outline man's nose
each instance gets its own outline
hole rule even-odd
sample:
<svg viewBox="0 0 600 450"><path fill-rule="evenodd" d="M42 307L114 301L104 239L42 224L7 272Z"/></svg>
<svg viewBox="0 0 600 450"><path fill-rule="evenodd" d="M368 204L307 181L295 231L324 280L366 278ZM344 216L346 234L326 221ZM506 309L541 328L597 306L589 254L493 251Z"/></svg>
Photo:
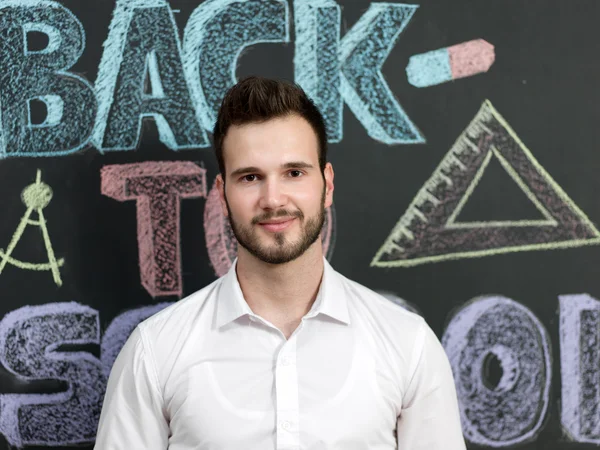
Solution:
<svg viewBox="0 0 600 450"><path fill-rule="evenodd" d="M262 187L260 207L264 209L277 209L283 206L287 203L287 195L284 186L276 179L266 179Z"/></svg>

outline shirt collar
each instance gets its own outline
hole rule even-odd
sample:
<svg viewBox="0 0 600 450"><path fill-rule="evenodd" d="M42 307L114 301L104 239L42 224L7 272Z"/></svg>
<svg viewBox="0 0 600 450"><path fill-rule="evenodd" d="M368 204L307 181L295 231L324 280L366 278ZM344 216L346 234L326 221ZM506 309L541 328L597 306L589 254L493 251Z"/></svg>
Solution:
<svg viewBox="0 0 600 450"><path fill-rule="evenodd" d="M228 272L224 275L217 298L216 323L217 329L229 323L244 315L254 315L244 298L236 275L237 257Z"/></svg>
<svg viewBox="0 0 600 450"><path fill-rule="evenodd" d="M316 299L306 317L308 318L323 314L348 325L350 324L350 320L345 290L340 276L324 257L324 272ZM216 326L219 328L245 315L255 315L250 308L244 298L236 273L237 258L228 272L224 275L218 295L216 315Z"/></svg>
<svg viewBox="0 0 600 450"><path fill-rule="evenodd" d="M306 317L313 317L319 314L324 314L343 323L350 325L350 320L347 302L347 296L342 282L341 275L334 270L326 259L323 257L324 265L324 271L320 287L316 298L311 309Z"/></svg>

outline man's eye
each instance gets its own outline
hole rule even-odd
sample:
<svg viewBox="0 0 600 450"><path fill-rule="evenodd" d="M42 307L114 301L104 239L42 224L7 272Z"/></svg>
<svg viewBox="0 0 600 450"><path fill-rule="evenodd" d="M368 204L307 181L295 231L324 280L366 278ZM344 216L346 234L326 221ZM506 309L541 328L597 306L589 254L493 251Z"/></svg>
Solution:
<svg viewBox="0 0 600 450"><path fill-rule="evenodd" d="M242 177L242 181L246 182L250 182L255 181L257 176L253 174L249 174Z"/></svg>
<svg viewBox="0 0 600 450"><path fill-rule="evenodd" d="M303 173L299 170L291 170L289 173L291 177L298 177L302 176Z"/></svg>

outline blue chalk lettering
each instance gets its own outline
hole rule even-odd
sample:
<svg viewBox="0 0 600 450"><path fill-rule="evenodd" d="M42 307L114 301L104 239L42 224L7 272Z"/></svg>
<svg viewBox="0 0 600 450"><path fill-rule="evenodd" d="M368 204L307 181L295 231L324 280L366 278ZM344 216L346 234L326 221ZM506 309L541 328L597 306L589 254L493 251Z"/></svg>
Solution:
<svg viewBox="0 0 600 450"><path fill-rule="evenodd" d="M104 44L105 49L100 63L96 85L96 93L98 100L98 117L93 134L93 143L100 151L121 150L133 150L139 146L143 117L153 117L156 123L161 141L172 150L208 147L209 141L200 124L190 97L188 85L185 78L181 56L181 45L172 11L165 0L118 0L111 23L108 37ZM150 96L144 92L144 82L148 74L152 90Z"/></svg>
<svg viewBox="0 0 600 450"><path fill-rule="evenodd" d="M326 123L328 142L339 142L342 138L343 104L340 92L340 75L337 52L339 43L341 16L340 7L332 0L294 0L295 33L296 31L294 64L295 72L295 80L315 103L321 112Z"/></svg>
<svg viewBox="0 0 600 450"><path fill-rule="evenodd" d="M100 361L88 352L62 352L57 349L63 344L99 344L100 336L98 311L73 302L69 303L56 303L38 306L25 306L7 314L0 323L0 363L8 370L24 381L49 379L62 380L68 383L68 391L50 394L1 394L0 429L10 444L19 447L26 445L60 446L94 442L106 383Z"/></svg>
<svg viewBox="0 0 600 450"><path fill-rule="evenodd" d="M338 55L341 67L341 95L372 138L387 144L408 144L425 142L424 138L396 100L381 72L381 67L397 40L400 34L411 19L418 5L382 3L372 3L367 11L344 37L341 41Z"/></svg>
<svg viewBox="0 0 600 450"><path fill-rule="evenodd" d="M9 0L0 3L0 28L2 35L0 42L0 133L0 158L15 156L50 156L70 154L84 147L89 140L96 114L96 102L92 87L85 79L66 71L78 60L85 46L85 34L81 23L68 9L56 2L47 0ZM33 99L41 99L48 107L48 116L43 124L34 125L30 124L29 103ZM33 51L28 48L26 35L34 30L48 35L48 45L42 50Z"/></svg>
<svg viewBox="0 0 600 450"><path fill-rule="evenodd" d="M236 62L245 47L259 43L289 42L288 10L287 3L283 0L207 0L196 8L189 19L184 32L183 53L185 71L191 90L192 98L205 128L212 131L220 104L226 92L236 81Z"/></svg>

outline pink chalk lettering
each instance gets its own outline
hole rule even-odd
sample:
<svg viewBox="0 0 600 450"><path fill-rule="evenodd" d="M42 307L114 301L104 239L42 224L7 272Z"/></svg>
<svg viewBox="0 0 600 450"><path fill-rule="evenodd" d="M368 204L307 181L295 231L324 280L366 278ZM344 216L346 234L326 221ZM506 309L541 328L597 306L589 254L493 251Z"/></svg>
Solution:
<svg viewBox="0 0 600 450"><path fill-rule="evenodd" d="M130 164L104 166L101 171L102 194L120 201L136 200L137 206L138 240L141 283L152 296L182 295L180 236L180 199L185 198L193 198L206 197L206 170L191 162L179 161L177 162L149 162Z"/></svg>

